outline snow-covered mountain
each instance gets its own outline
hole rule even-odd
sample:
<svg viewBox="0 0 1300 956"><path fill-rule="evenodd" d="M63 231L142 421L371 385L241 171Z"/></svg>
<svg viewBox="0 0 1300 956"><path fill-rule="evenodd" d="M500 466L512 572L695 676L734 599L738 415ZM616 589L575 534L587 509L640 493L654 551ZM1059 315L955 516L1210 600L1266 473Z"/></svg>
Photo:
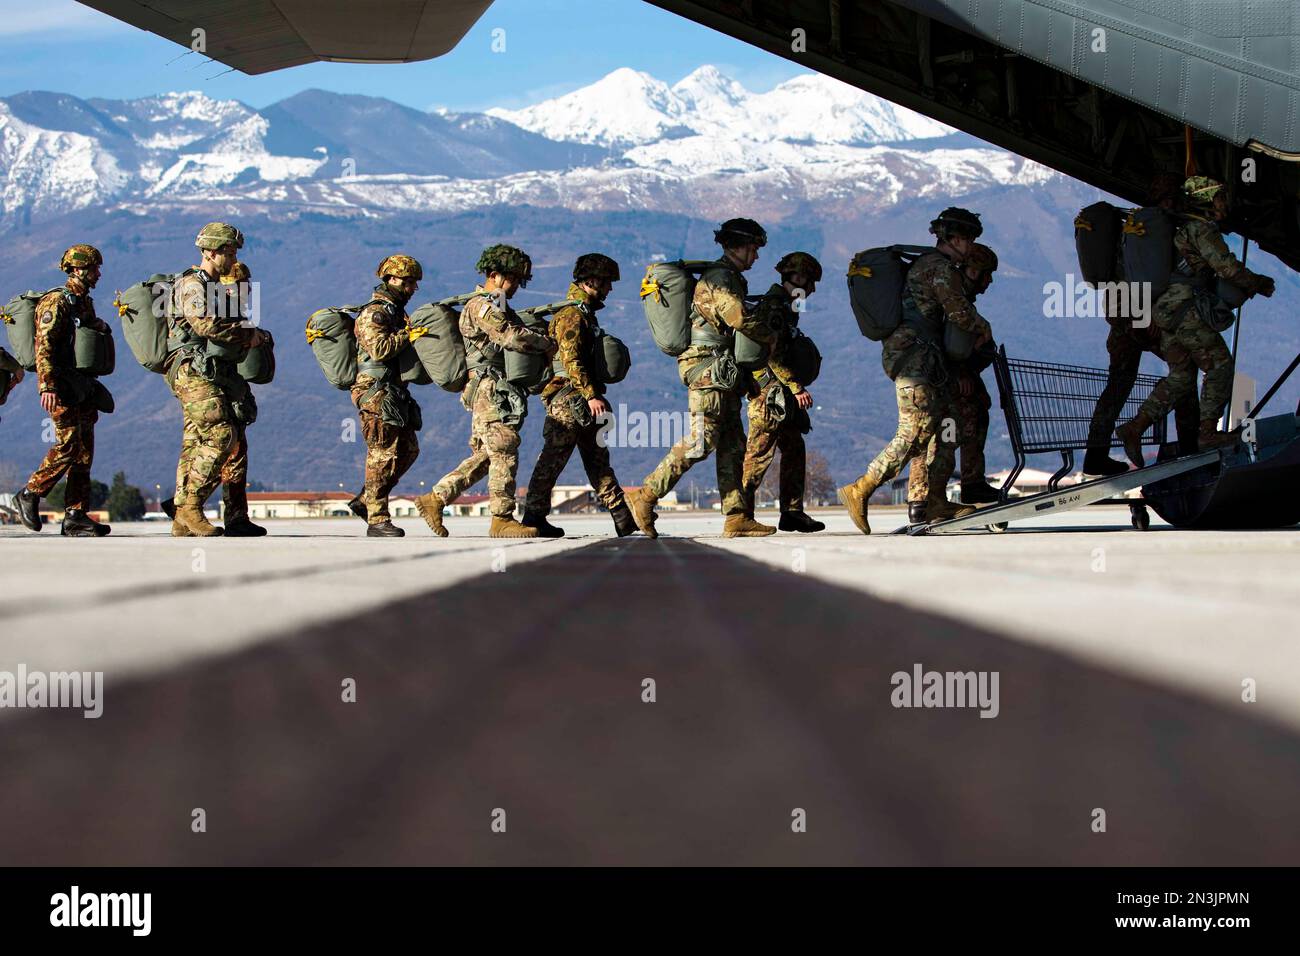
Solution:
<svg viewBox="0 0 1300 956"><path fill-rule="evenodd" d="M711 66L703 66L672 86L644 73L620 68L587 88L516 111L490 110L487 115L420 111L378 98L308 90L261 110L195 92L166 94L133 101L83 100L57 93L31 92L0 99L0 230L75 210L115 204L139 213L156 206L228 201L349 216L418 211L444 212L517 202L587 211L648 209L711 216L736 214L740 206L779 219L811 204L857 203L858 209L887 207L906 197L961 194L988 186L1035 183L1053 175L1041 167L959 136L947 127L827 77L810 74L795 77L764 93L753 93Z"/></svg>
<svg viewBox="0 0 1300 956"><path fill-rule="evenodd" d="M947 136L953 129L819 73L798 76L765 93L754 94L710 65L701 67L672 87L645 73L622 67L595 83L561 97L519 110L491 109L488 113L555 140L625 147L697 135L755 143L786 142L863 146Z"/></svg>

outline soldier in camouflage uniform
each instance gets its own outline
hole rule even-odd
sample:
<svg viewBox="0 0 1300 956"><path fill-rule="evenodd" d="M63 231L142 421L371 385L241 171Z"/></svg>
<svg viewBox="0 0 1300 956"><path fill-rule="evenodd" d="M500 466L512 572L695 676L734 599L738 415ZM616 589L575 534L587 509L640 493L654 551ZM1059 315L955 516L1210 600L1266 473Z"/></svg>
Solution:
<svg viewBox="0 0 1300 956"><path fill-rule="evenodd" d="M948 385L951 374L943 349L943 326L946 321L977 337L977 348L991 338L991 329L970 302L970 289L959 266L983 231L977 214L952 206L931 222L930 231L936 238L936 249L918 258L907 272L902 323L882 344L882 364L886 374L895 382L900 421L895 436L856 482L838 489L839 497L858 529L870 535L866 504L872 493L892 479L911 460L908 490L909 520L914 523L943 520L974 511L948 502L944 490L955 465L955 429ZM945 435L945 419L953 422L953 436Z"/></svg>
<svg viewBox="0 0 1300 956"><path fill-rule="evenodd" d="M813 293L822 276L821 264L811 254L795 251L782 258L775 267L782 281L771 286L756 308L756 317L776 335L765 368L753 373L757 393L749 400L749 429L743 466L742 485L748 513L752 514L755 494L779 449L781 456L779 478L780 530L809 533L824 530L825 524L808 516L803 509L806 468L805 434L812 429L807 410L813 406L813 396L786 363L786 352L796 332L803 302Z"/></svg>
<svg viewBox="0 0 1300 956"><path fill-rule="evenodd" d="M96 316L90 293L99 280L103 259L95 247L78 243L64 252L59 267L68 275L63 288L49 292L36 304L35 361L41 408L51 417L56 441L16 498L20 520L30 531L42 530L38 504L66 474L65 513L60 533L67 536L99 537L109 534L110 526L91 519L85 512L89 505L94 444L94 427L98 417L94 395L99 386L92 377L77 370L74 347L77 328L82 325L110 333L108 326Z"/></svg>
<svg viewBox="0 0 1300 956"><path fill-rule="evenodd" d="M247 423L237 418L233 423L236 439L220 473L223 499L224 533L227 537L266 536L266 529L253 523L248 515L247 490L248 458ZM227 316L245 315L251 273L244 262L235 262L231 273L219 278L229 303ZM186 463L191 459L199 440L193 423L187 421L183 428L181 462ZM175 522L175 500L183 496L183 486L188 468L178 465L175 497L161 502L161 509ZM246 398L246 410L252 414L247 417L255 418L256 406L250 390ZM181 529L181 536L189 536Z"/></svg>
<svg viewBox="0 0 1300 956"><path fill-rule="evenodd" d="M1195 392L1197 369L1206 372L1200 403L1199 449L1204 450L1234 445L1237 433L1219 433L1218 421L1231 398L1235 367L1224 338L1209 325L1205 317L1216 308L1227 309L1213 292L1214 278L1221 278L1254 295L1272 296L1275 286L1272 278L1249 271L1228 248L1217 224L1228 216L1227 196L1221 183L1204 176L1194 176L1184 183L1184 207L1174 237L1175 250L1180 259L1178 274L1155 304L1153 323L1160 329L1161 345L1170 372L1157 384L1132 421L1116 430L1131 461L1139 468L1145 464L1140 438L1149 426L1162 418L1184 395Z"/></svg>
<svg viewBox="0 0 1300 956"><path fill-rule="evenodd" d="M418 434L423 425L420 409L402 380L397 367L397 355L411 344L410 323L405 309L423 276L421 264L411 257L399 254L386 257L375 270L380 282L373 290L371 300L359 313L354 324L358 353L358 376L351 390L352 401L358 408L363 438L367 449L363 491L349 504L352 511L367 521L367 537L403 537L404 531L391 523L389 493L418 458Z"/></svg>
<svg viewBox="0 0 1300 956"><path fill-rule="evenodd" d="M248 387L234 370L241 351L267 341L264 331L248 326L228 306L226 293L216 285L222 275L232 273L244 235L231 225L214 222L203 227L194 243L201 252L201 264L183 273L173 286L170 325L171 341L178 343L169 356L165 377L181 404L189 444L183 448L178 465L176 512L171 532L176 537L221 535L223 530L208 523L202 507L221 479L221 472L235 447L238 424L250 422L255 414Z"/></svg>
<svg viewBox="0 0 1300 956"><path fill-rule="evenodd" d="M589 367L599 325L596 315L620 275L618 265L612 258L592 252L577 259L567 297L579 304L562 309L550 319L548 334L558 347L553 378L540 395L547 412L543 427L543 448L530 478L522 524L537 529L541 537L560 537L565 532L547 521L552 490L576 446L594 492L611 513L618 536L626 536L638 530L625 501L624 494L611 465L609 450L598 439L602 416L610 414L610 406L604 398L605 386L590 375Z"/></svg>
<svg viewBox="0 0 1300 956"><path fill-rule="evenodd" d="M725 519L723 536L765 536L778 529L755 521L742 489L743 467L746 440L740 417L741 398L753 387L751 376L741 374L734 360L734 332L739 331L755 341L770 345L776 336L744 304L748 288L743 273L752 267L768 237L761 226L749 218L725 221L714 234L724 255L704 270L696 284L691 313L691 344L678 358L679 376L688 390L691 432L674 446L645 481L643 488L628 495L628 503L641 530L649 537L656 537L654 504L669 492L694 464L716 451L716 471Z"/></svg>
<svg viewBox="0 0 1300 956"><path fill-rule="evenodd" d="M952 393L952 405L957 423L957 435L960 458L961 501L966 504L992 503L999 500L999 491L989 485L985 472L985 446L990 420L991 398L981 375L991 362L997 348L991 339L961 362L949 357L955 387ZM962 268L973 301L990 286L998 265L996 253L987 245L975 243L970 254L965 258Z"/></svg>
<svg viewBox="0 0 1300 956"><path fill-rule="evenodd" d="M1087 451L1081 468L1087 475L1112 476L1129 471L1129 463L1109 458L1112 432L1137 379L1143 353L1149 351L1164 361L1160 328L1152 323L1138 328L1129 314L1106 316L1109 329L1106 344L1108 356L1108 372L1106 384L1096 404L1090 425ZM1180 453L1196 453L1199 424L1199 403L1193 389L1173 404ZM1169 173L1159 173L1153 178L1148 191L1147 206L1158 206L1174 216L1183 180Z"/></svg>
<svg viewBox="0 0 1300 956"><path fill-rule="evenodd" d="M543 354L554 357L556 346L546 335L527 328L507 302L531 277L532 261L522 250L500 243L484 250L476 266L485 279L475 290L479 295L465 304L458 320L470 368L469 380L461 396L462 405L471 412L470 456L436 484L431 492L417 499L417 508L435 534L445 537L448 533L442 520L442 509L486 475L492 517L490 537L529 538L538 536L538 528L522 525L514 516L520 430L527 413L527 393L504 378L504 350Z"/></svg>

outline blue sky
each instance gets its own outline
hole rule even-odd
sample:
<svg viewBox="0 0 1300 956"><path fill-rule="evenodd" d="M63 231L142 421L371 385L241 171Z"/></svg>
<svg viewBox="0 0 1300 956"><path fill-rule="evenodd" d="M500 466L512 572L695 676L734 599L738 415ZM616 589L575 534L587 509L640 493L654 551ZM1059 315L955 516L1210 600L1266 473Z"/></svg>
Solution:
<svg viewBox="0 0 1300 956"><path fill-rule="evenodd" d="M205 63L180 47L70 0L0 0L0 96L33 89L68 93L80 97L134 98L175 90L200 90L216 98L233 98L259 108L308 88L382 96L422 110L442 106L455 110L479 110L494 106L517 108L579 88L620 67L632 67L673 83L700 65L711 64L756 92L808 70L638 0L496 0L456 49L440 59L400 65L312 64L255 77L223 72L221 63ZM491 53L493 29L505 29L505 53Z"/></svg>

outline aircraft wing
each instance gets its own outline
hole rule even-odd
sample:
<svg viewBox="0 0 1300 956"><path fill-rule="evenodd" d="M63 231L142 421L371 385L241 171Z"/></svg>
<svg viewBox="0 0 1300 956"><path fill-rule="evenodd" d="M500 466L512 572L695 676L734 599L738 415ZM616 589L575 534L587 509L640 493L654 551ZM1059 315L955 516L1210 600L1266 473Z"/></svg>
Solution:
<svg viewBox="0 0 1300 956"><path fill-rule="evenodd" d="M247 74L258 74L316 61L395 63L430 59L451 51L487 8L490 0L223 0L83 0L83 4L189 48ZM203 49L195 48L196 38L202 37Z"/></svg>

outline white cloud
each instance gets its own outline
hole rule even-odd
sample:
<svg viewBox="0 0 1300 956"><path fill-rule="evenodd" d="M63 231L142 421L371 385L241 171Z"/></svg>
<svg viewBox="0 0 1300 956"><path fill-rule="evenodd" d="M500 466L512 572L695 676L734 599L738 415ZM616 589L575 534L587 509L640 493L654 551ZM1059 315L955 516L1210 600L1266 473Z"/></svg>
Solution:
<svg viewBox="0 0 1300 956"><path fill-rule="evenodd" d="M82 33L108 30L117 27L127 28L121 22L105 14L72 0L45 0L34 4L27 0L0 0L0 36L8 37L70 31Z"/></svg>

